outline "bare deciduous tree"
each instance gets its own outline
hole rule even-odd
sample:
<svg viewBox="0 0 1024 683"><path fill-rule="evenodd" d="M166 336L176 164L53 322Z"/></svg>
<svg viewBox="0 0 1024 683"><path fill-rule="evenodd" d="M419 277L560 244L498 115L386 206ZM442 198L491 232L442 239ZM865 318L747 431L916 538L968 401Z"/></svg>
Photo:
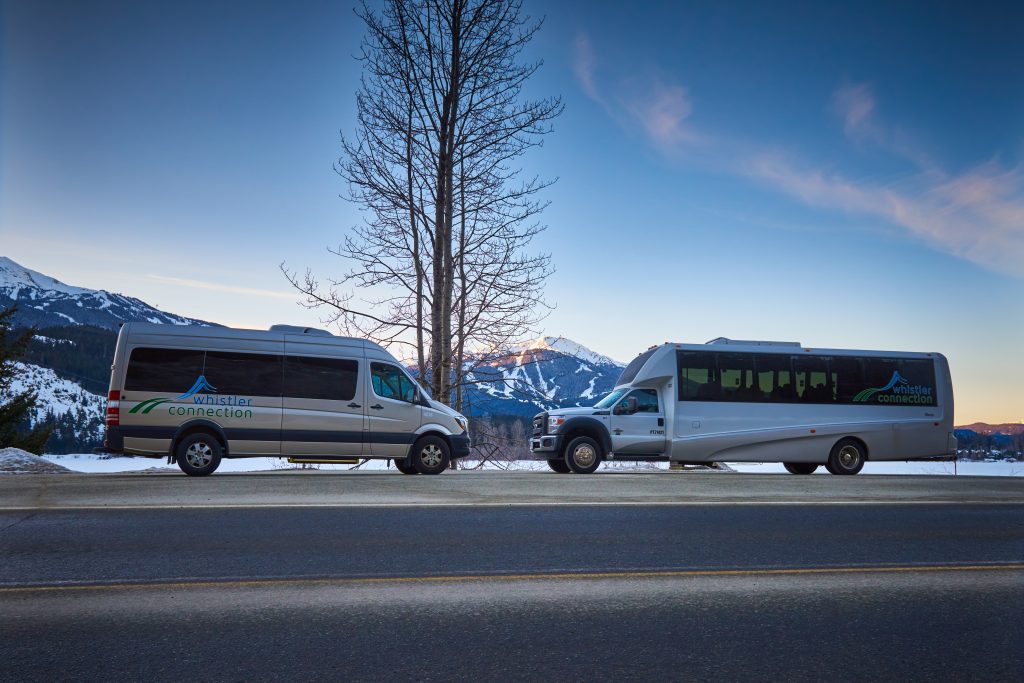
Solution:
<svg viewBox="0 0 1024 683"><path fill-rule="evenodd" d="M545 228L536 221L546 205L537 195L553 182L535 177L523 180L515 160L540 143L563 106L559 98L527 100L521 89L542 63L519 63L522 51L542 25L523 15L519 0L388 0L379 14L365 5L357 12L368 28L359 57L365 70L357 96L357 129L354 137L342 137L342 156L335 169L347 181L348 197L364 211L364 221L332 251L353 265L342 277L321 282L309 271L302 277L285 269L286 276L305 296L305 305L327 310L325 321L382 343L411 346L421 380L440 401L462 407L463 388L477 351L494 352L527 335L546 312L542 286L551 269L548 255L528 253L532 239Z"/></svg>

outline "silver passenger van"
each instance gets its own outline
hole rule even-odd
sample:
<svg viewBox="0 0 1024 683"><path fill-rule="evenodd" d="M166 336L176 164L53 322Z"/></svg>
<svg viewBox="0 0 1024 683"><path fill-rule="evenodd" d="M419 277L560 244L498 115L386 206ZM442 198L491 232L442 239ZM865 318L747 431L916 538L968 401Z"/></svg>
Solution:
<svg viewBox="0 0 1024 683"><path fill-rule="evenodd" d="M275 325L268 331L126 322L120 329L111 373L106 420L105 450L109 453L174 459L187 475L213 474L223 458L286 457L297 461L342 462L370 458L394 460L404 474L439 474L454 460L470 453L466 417L430 397L385 348L366 340L336 336L319 329Z"/></svg>

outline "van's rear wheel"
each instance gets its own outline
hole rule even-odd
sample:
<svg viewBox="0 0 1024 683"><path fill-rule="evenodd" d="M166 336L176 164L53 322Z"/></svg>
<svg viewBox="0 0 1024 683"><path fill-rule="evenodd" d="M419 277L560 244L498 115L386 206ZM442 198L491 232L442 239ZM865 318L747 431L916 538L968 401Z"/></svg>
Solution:
<svg viewBox="0 0 1024 683"><path fill-rule="evenodd" d="M395 462L396 467L402 474L411 475L418 474L416 467L411 465L406 465L403 461L397 460Z"/></svg>
<svg viewBox="0 0 1024 683"><path fill-rule="evenodd" d="M785 468L789 473L802 475L811 474L818 468L818 465L813 463L783 463Z"/></svg>
<svg viewBox="0 0 1024 683"><path fill-rule="evenodd" d="M212 474L219 466L223 453L223 449L217 438L210 434L203 432L188 436L179 442L175 450L176 459L180 469L186 474L192 476L206 476Z"/></svg>
<svg viewBox="0 0 1024 683"><path fill-rule="evenodd" d="M418 473L428 475L439 474L449 467L450 461L450 450L446 441L438 436L426 436L417 441L413 448L412 461L414 467Z"/></svg>
<svg viewBox="0 0 1024 683"><path fill-rule="evenodd" d="M564 460L558 459L548 459L547 463L552 471L562 474L569 473L570 469Z"/></svg>
<svg viewBox="0 0 1024 683"><path fill-rule="evenodd" d="M566 465L573 473L582 474L588 474L594 472L600 465L603 455L600 447L594 439L586 436L581 436L570 441L566 448L564 457Z"/></svg>
<svg viewBox="0 0 1024 683"><path fill-rule="evenodd" d="M854 439L846 438L839 441L833 446L826 464L826 468L831 474L842 475L855 475L861 470L866 459L863 445Z"/></svg>

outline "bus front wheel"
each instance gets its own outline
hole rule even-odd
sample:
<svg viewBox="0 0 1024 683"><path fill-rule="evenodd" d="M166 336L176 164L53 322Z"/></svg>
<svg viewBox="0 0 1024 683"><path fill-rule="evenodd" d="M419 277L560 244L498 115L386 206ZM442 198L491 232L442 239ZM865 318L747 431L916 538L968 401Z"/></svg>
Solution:
<svg viewBox="0 0 1024 683"><path fill-rule="evenodd" d="M558 459L549 459L547 462L551 470L556 473L563 474L570 472L570 468L564 460Z"/></svg>
<svg viewBox="0 0 1024 683"><path fill-rule="evenodd" d="M817 469L818 465L813 463L783 463L786 470L792 474L804 475L811 474Z"/></svg>
<svg viewBox="0 0 1024 683"><path fill-rule="evenodd" d="M839 441L833 446L826 464L826 468L831 474L840 475L854 475L862 470L866 457L863 445L854 439L846 438Z"/></svg>
<svg viewBox="0 0 1024 683"><path fill-rule="evenodd" d="M565 463L572 472L578 474L588 474L594 472L600 465L602 458L601 448L595 440L586 436L581 436L570 441L565 450Z"/></svg>

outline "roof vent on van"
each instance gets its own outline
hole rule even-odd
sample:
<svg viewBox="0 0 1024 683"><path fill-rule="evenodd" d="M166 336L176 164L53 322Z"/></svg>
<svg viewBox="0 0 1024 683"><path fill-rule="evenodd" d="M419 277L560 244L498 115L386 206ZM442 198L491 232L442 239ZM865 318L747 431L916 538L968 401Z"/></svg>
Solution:
<svg viewBox="0 0 1024 683"><path fill-rule="evenodd" d="M280 324L276 324L269 327L270 331L294 334L304 334L314 336L333 336L329 331L316 328Z"/></svg>
<svg viewBox="0 0 1024 683"><path fill-rule="evenodd" d="M795 347L800 348L801 344L797 342L771 341L747 340L735 340L723 337L719 337L706 342L706 345L726 345L749 346L774 346Z"/></svg>

